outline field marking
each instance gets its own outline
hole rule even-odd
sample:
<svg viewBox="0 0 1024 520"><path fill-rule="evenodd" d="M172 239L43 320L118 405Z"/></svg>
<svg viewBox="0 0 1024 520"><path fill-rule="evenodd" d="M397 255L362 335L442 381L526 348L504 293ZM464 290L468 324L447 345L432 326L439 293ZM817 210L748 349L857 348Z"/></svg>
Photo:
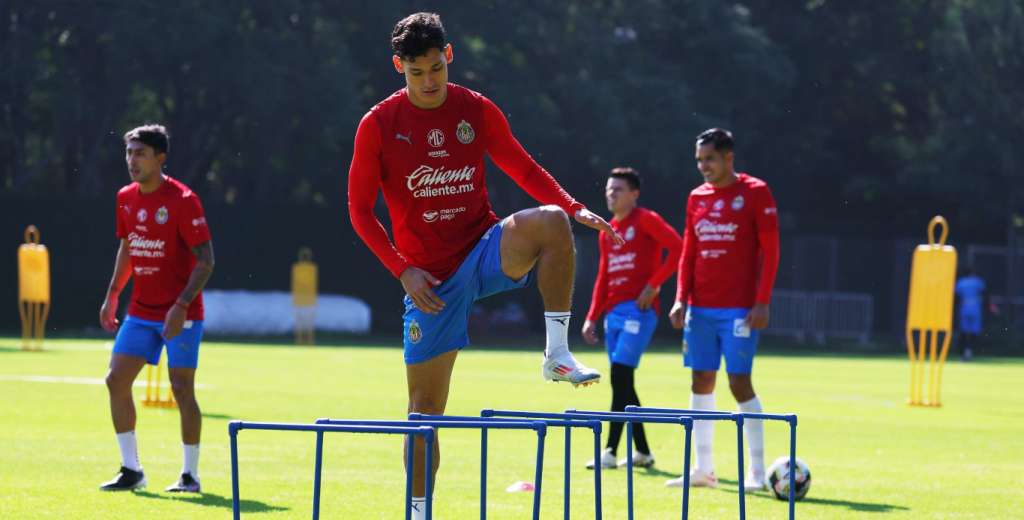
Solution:
<svg viewBox="0 0 1024 520"><path fill-rule="evenodd" d="M105 378L100 378L65 376L29 375L20 375L0 374L0 381L27 382L62 384L95 385L105 385ZM132 386L139 387L145 387L147 383L143 380L137 379ZM197 383L195 386L197 389L204 388L210 388L209 386ZM169 386L169 382L163 381L160 386L165 387Z"/></svg>

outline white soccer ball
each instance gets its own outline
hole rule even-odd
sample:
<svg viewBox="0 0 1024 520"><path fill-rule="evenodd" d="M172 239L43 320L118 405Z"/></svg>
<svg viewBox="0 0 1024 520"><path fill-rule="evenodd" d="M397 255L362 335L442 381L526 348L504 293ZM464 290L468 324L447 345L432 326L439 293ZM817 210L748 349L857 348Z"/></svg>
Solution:
<svg viewBox="0 0 1024 520"><path fill-rule="evenodd" d="M782 456L775 460L767 470L764 482L778 499L788 501L789 495L790 460L788 456ZM811 475L808 465L802 460L796 457L796 465L794 479L796 484L794 490L795 499L799 500L805 497L811 485Z"/></svg>

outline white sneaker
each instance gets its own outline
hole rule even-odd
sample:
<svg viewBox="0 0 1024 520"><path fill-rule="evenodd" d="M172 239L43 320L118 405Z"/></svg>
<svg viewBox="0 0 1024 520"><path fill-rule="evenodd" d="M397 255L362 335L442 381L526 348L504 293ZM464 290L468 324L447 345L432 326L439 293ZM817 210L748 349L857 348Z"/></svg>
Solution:
<svg viewBox="0 0 1024 520"><path fill-rule="evenodd" d="M615 456L611 449L612 448L605 448L600 458L601 469L612 469L617 468ZM595 460L593 459L587 462L586 467L589 471L595 469Z"/></svg>
<svg viewBox="0 0 1024 520"><path fill-rule="evenodd" d="M718 484L718 480L713 472L704 472L693 469L690 474L690 487L701 487L716 488ZM683 487L684 483L684 479L682 475L680 477L666 481L666 487L672 487L676 488Z"/></svg>
<svg viewBox="0 0 1024 520"><path fill-rule="evenodd" d="M644 454L634 450L633 455L633 466L641 468L650 468L654 466L655 460L652 454ZM623 468L627 467L627 462L626 458L623 458L618 461L618 467Z"/></svg>
<svg viewBox="0 0 1024 520"><path fill-rule="evenodd" d="M758 476L751 472L748 472L745 478L744 484L744 488L746 492L766 490L767 486L764 476Z"/></svg>
<svg viewBox="0 0 1024 520"><path fill-rule="evenodd" d="M596 370L588 368L577 361L571 353L567 352L559 357L545 357L542 367L542 374L545 380L552 381L561 381L570 382L574 387L581 386L587 386L599 382L600 378L600 373Z"/></svg>

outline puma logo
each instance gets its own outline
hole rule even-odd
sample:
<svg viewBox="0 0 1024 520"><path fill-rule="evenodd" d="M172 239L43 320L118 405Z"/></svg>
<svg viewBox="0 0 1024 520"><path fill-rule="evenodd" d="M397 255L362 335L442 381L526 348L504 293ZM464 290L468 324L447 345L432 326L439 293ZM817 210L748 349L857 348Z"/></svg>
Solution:
<svg viewBox="0 0 1024 520"><path fill-rule="evenodd" d="M409 135L405 135L396 132L395 139L399 140L403 140L407 142L407 143L411 145L411 132Z"/></svg>
<svg viewBox="0 0 1024 520"><path fill-rule="evenodd" d="M552 321L558 322L560 324L566 327L568 318L552 318Z"/></svg>

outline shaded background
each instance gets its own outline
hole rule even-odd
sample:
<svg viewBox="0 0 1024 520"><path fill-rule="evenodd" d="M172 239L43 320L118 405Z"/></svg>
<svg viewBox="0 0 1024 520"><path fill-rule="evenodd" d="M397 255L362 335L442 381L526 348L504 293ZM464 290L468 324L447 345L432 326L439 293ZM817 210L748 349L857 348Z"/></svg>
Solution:
<svg viewBox="0 0 1024 520"><path fill-rule="evenodd" d="M54 304L48 327L56 333L93 327L115 258L114 194L128 180L123 161L122 132L146 121L164 122L173 134L167 170L202 195L214 235L218 266L209 288L285 289L297 248L311 246L320 265L322 291L360 296L374 307L374 330L398 338L401 288L356 237L347 219L345 189L354 132L362 113L403 84L390 65L389 34L397 18L425 8L441 13L455 50L450 80L485 93L505 111L519 140L577 199L603 212L602 186L611 166L633 165L646 179L641 201L681 229L685 194L700 181L692 160L692 137L709 126L727 126L737 137L737 167L770 181L780 207L783 247L779 289L864 294L873 298L873 336L890 339L903 325L910 253L935 213L949 219L962 264L975 263L1002 305L989 330L993 340L1013 352L1024 315L1024 256L1017 245L1024 230L1024 195L1020 186L1024 135L1024 6L1012 0L715 2L692 1L430 2L380 0L372 3L309 1L70 2L6 0L0 4L0 229L11 253L0 257L0 301L10 301L9 312L0 313L0 331L17 331L15 249L27 224L37 224L53 258ZM596 267L595 236L578 229L577 316L584 313ZM536 203L492 166L488 188L499 216ZM522 300L531 319L539 315L539 298L531 291L483 302L491 308Z"/></svg>

